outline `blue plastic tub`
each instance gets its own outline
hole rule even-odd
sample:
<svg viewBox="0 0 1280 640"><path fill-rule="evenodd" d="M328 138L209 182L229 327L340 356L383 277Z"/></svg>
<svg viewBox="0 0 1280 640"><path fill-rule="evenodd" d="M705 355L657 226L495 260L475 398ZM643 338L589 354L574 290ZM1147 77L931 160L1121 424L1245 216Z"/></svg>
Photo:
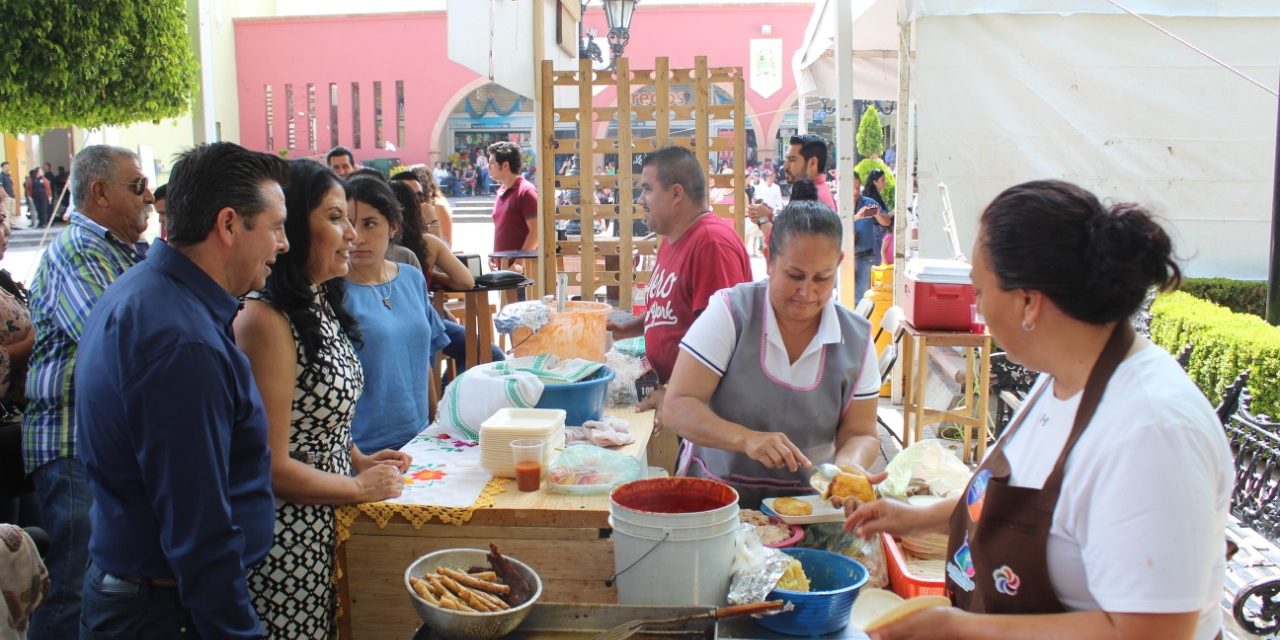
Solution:
<svg viewBox="0 0 1280 640"><path fill-rule="evenodd" d="M868 570L860 563L839 553L807 548L789 548L780 550L800 560L812 588L809 592L775 589L768 594L767 600L787 600L795 606L791 612L762 616L757 620L758 624L772 631L788 635L814 637L836 632L848 626L851 607L861 589L869 579Z"/></svg>
<svg viewBox="0 0 1280 640"><path fill-rule="evenodd" d="M606 405L608 385L615 377L614 372L607 367L602 367L584 380L575 383L557 384L549 383L545 385L541 398L535 407L545 409L562 409L566 411L566 426L581 426L586 420L599 420Z"/></svg>

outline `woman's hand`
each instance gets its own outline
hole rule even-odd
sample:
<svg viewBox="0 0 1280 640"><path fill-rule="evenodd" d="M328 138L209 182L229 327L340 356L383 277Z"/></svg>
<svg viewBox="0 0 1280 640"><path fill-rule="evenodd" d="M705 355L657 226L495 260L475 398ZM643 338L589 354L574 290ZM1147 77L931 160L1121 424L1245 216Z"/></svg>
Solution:
<svg viewBox="0 0 1280 640"><path fill-rule="evenodd" d="M357 487L356 503L376 502L400 496L404 487L402 475L399 469L395 465L378 463L371 465L353 479ZM373 455L366 458L372 459Z"/></svg>
<svg viewBox="0 0 1280 640"><path fill-rule="evenodd" d="M872 640L914 640L951 639L964 637L958 627L964 616L971 615L953 607L935 607L915 613L895 623L868 634Z"/></svg>
<svg viewBox="0 0 1280 640"><path fill-rule="evenodd" d="M777 432L770 432L750 431L745 437L743 452L752 459L762 464L768 468L775 469L784 467L793 472L812 466L811 462L790 440L785 434Z"/></svg>
<svg viewBox="0 0 1280 640"><path fill-rule="evenodd" d="M654 410L653 425L653 435L660 433L663 427L662 420L662 405L665 394L665 387L658 387L637 404L635 411L639 413L651 410Z"/></svg>
<svg viewBox="0 0 1280 640"><path fill-rule="evenodd" d="M844 501L846 519L844 530L851 532L861 538L867 539L885 532L895 535L902 535L909 532L916 527L919 517L918 508L896 500L888 499L879 499L865 504L857 500Z"/></svg>
<svg viewBox="0 0 1280 640"><path fill-rule="evenodd" d="M394 467L403 474L407 472L411 463L412 459L409 454L399 451L390 449L385 449L372 454L364 456L364 468L359 471L365 470L377 464L388 464Z"/></svg>

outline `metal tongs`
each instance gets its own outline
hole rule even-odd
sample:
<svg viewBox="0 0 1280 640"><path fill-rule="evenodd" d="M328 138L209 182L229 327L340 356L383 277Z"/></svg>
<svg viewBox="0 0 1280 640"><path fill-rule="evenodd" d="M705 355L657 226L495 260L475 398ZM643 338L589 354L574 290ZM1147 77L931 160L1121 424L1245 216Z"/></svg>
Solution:
<svg viewBox="0 0 1280 640"><path fill-rule="evenodd" d="M822 463L813 466L813 473L810 479L810 485L821 494L825 495L830 484L843 470L836 465L831 463Z"/></svg>
<svg viewBox="0 0 1280 640"><path fill-rule="evenodd" d="M774 612L780 610L786 605L786 601L776 600L723 607L702 613L680 616L672 618L653 620L634 620L626 622L594 636L591 640L625 640L632 637L644 627L651 626L678 624L707 619L719 620L738 616Z"/></svg>

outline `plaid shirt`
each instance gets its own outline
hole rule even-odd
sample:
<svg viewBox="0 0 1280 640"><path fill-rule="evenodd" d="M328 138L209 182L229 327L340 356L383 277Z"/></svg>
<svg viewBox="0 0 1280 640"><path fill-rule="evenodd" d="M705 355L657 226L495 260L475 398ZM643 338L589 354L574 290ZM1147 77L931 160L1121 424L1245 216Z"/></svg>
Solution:
<svg viewBox="0 0 1280 640"><path fill-rule="evenodd" d="M69 226L58 235L42 257L30 288L30 313L36 337L30 361L26 391L28 405L23 424L23 452L26 471L30 473L46 463L64 457L76 457L73 375L78 343L85 323L95 303L112 282L141 259L136 247L114 237L105 227L74 211Z"/></svg>

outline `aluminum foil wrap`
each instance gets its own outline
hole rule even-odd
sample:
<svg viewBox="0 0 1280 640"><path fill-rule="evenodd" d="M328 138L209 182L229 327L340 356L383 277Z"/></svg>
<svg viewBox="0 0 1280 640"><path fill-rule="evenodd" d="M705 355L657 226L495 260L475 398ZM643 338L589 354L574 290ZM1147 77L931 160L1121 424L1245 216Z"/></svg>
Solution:
<svg viewBox="0 0 1280 640"><path fill-rule="evenodd" d="M764 601L790 564L790 556L779 550L765 547L757 534L753 525L743 523L736 534L736 548L732 572L732 578L728 598L729 604L746 604Z"/></svg>

